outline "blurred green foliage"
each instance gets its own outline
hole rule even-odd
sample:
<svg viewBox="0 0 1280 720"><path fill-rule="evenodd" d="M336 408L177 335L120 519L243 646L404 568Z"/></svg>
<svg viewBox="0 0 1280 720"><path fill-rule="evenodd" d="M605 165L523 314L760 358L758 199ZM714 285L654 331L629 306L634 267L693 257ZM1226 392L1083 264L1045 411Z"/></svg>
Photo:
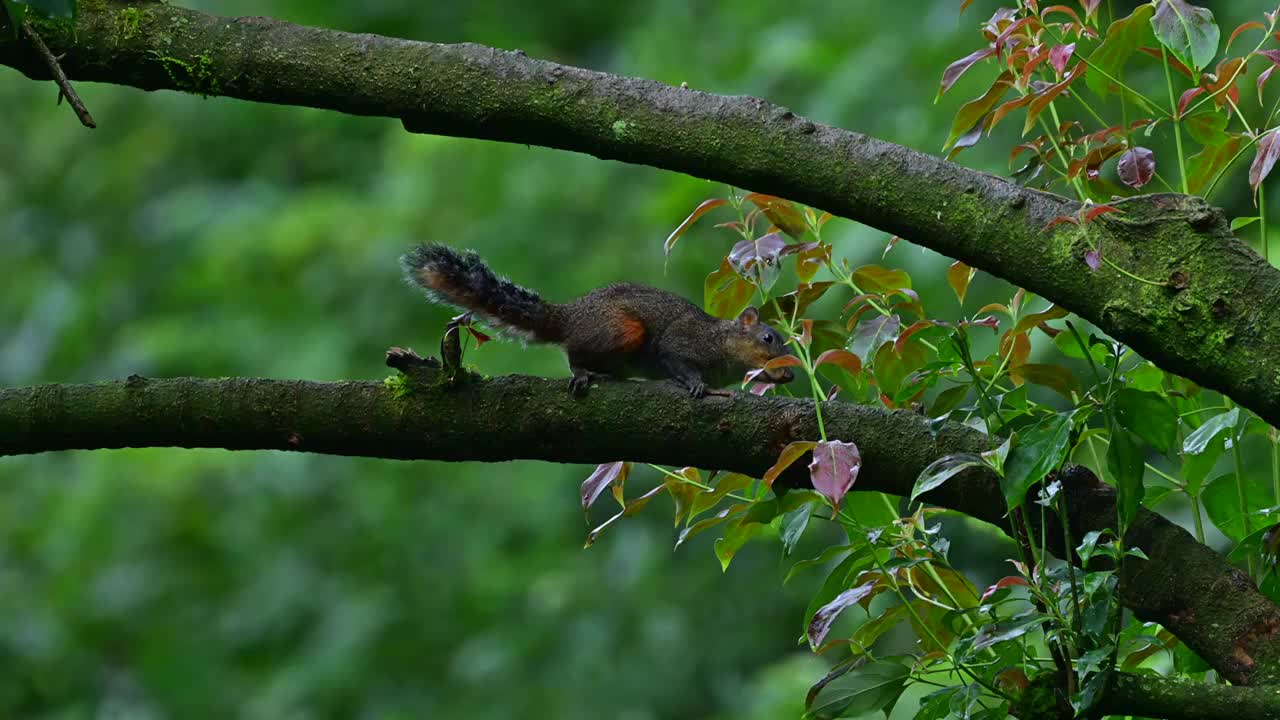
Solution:
<svg viewBox="0 0 1280 720"><path fill-rule="evenodd" d="M722 577L706 536L671 554L674 533L658 511L623 522L588 551L575 488L589 469L545 464L445 465L284 454L153 449L4 458L0 469L0 717L489 718L772 718L798 715L805 689L826 666L797 645L802 610L820 576L804 576L783 589L777 545L751 546ZM664 276L661 240L699 201L725 188L683 176L537 148L409 135L394 121L87 84L78 87L101 127L89 133L55 100L54 88L0 71L0 269L0 384L7 386L153 375L381 378L383 349L398 344L433 351L447 315L401 284L395 258L409 243L429 239L477 249L501 272L558 300L616 280L648 282L700 299L703 280L733 239L705 222L684 238ZM191 4L225 14L252 13L345 30L524 49L532 56L725 93L761 95L815 119L937 152L955 106L931 106L941 69L975 45L973 26L996 5L980 1L958 20L955 2L650 2L603 6L582 0L422 3L394 0L358 3L235 0ZM493 343L467 357L483 372L568 376L557 349ZM912 271L923 301L947 299L943 259L902 244L891 258ZM838 220L826 234L855 265L880 258L884 235ZM957 557L981 562L991 540L980 531L952 532ZM1007 297L1008 287L983 275L966 306ZM962 160L1003 173L1004 150L977 147Z"/></svg>

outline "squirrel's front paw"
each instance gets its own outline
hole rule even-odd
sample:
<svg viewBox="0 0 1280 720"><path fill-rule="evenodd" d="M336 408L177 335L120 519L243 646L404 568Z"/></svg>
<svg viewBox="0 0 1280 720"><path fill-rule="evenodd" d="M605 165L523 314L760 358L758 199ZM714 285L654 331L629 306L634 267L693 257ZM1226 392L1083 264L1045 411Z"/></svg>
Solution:
<svg viewBox="0 0 1280 720"><path fill-rule="evenodd" d="M700 380L695 380L687 383L690 396L696 399L704 397L707 393L707 388L705 383Z"/></svg>
<svg viewBox="0 0 1280 720"><path fill-rule="evenodd" d="M590 373L575 373L570 380L568 385L571 396L580 396L585 394L590 384L591 378Z"/></svg>

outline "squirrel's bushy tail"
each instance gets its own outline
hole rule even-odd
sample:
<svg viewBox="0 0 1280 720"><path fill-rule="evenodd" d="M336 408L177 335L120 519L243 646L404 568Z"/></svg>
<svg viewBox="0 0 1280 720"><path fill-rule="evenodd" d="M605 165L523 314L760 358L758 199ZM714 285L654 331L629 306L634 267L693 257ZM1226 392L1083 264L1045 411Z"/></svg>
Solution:
<svg viewBox="0 0 1280 720"><path fill-rule="evenodd" d="M415 247L400 258L407 282L422 289L430 300L474 312L483 320L502 332L528 341L555 342L560 338L552 307L533 292L496 275L473 250L462 252L444 245L431 243Z"/></svg>

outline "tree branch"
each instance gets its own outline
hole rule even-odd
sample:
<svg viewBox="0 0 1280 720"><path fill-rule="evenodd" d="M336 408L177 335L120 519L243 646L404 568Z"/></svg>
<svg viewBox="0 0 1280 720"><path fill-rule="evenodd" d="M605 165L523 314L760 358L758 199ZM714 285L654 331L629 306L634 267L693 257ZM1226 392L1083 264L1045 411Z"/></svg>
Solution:
<svg viewBox="0 0 1280 720"><path fill-rule="evenodd" d="M1051 235L1043 230L1053 218L1078 212L1077 202L1036 191L877 139L816 123L760 99L719 95L566 66L473 44L441 45L305 27L262 17L228 19L153 2L108 3L103 0L83 0L76 21L40 21L39 30L51 48L67 55L61 64L70 76L80 79L398 118L409 131L541 145L678 171L800 201L896 234L1009 280L1080 314L1161 366L1223 392L1273 424L1280 424L1280 314L1267 310L1280 305L1280 274L1232 236L1222 215L1198 199L1171 195L1146 196L1119 203L1124 216L1108 215L1084 228L1063 224ZM48 78L48 67L27 44L0 36L0 61L35 78ZM1104 245L1107 258L1134 274L1166 285L1144 284L1108 268L1088 273L1082 258L1093 242Z"/></svg>
<svg viewBox="0 0 1280 720"><path fill-rule="evenodd" d="M602 382L582 398L571 397L563 381L517 376L449 383L445 369L411 368L408 384L364 382L326 383L253 379L146 379L134 376L125 381L82 385L53 385L0 390L0 456L60 450L135 447L168 447L285 450L387 458L490 462L525 459L591 464L625 459L666 465L724 469L760 477L789 442L819 437L810 401L743 394L694 400L671 383ZM1120 572L1120 598L1140 619L1160 622L1231 681L1240 684L1274 683L1280 676L1280 610L1259 592L1244 574L1160 515L1143 510L1133 524L1125 544L1142 548L1151 561L1128 560ZM822 406L829 436L857 442L863 459L858 488L908 496L919 472L937 457L959 452L980 452L991 447L988 436L960 424L949 424L933 434L925 417L832 401ZM924 499L1007 529L1003 497L994 476L971 470L954 478ZM1114 525L1114 493L1083 468L1074 468L1062 478L1075 537ZM797 463L782 481L807 485L803 463Z"/></svg>

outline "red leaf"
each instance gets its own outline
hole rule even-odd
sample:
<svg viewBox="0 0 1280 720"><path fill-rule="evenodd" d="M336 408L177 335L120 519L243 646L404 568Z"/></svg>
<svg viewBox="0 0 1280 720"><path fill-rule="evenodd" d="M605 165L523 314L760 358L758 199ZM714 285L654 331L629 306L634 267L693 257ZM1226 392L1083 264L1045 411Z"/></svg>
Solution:
<svg viewBox="0 0 1280 720"><path fill-rule="evenodd" d="M1273 128L1260 138L1257 145L1257 153L1249 171L1249 180L1252 190L1256 193L1260 185L1271 171L1280 155L1280 140L1277 136L1277 129Z"/></svg>
<svg viewBox="0 0 1280 720"><path fill-rule="evenodd" d="M1074 10L1064 5L1054 5L1045 8L1041 14L1042 19L1053 13L1061 13L1069 15L1078 26L1083 24L1080 18Z"/></svg>
<svg viewBox="0 0 1280 720"><path fill-rule="evenodd" d="M862 367L861 359L856 355L849 351L844 349L832 349L824 352L817 358L814 365L815 369L825 364L832 364L842 368L850 373L854 375L860 374Z"/></svg>
<svg viewBox="0 0 1280 720"><path fill-rule="evenodd" d="M775 226L791 237L799 239L805 234L806 226L803 217L791 202L782 198L758 193L750 193L743 199L756 205L771 222Z"/></svg>
<svg viewBox="0 0 1280 720"><path fill-rule="evenodd" d="M1102 0L1081 0L1083 6L1086 12L1086 17L1093 17L1096 13L1101 1Z"/></svg>
<svg viewBox="0 0 1280 720"><path fill-rule="evenodd" d="M1196 74L1183 63L1171 54L1167 58L1171 67L1193 81L1196 81ZM1142 47L1138 50L1158 60L1163 61L1164 57L1159 48L1146 47Z"/></svg>
<svg viewBox="0 0 1280 720"><path fill-rule="evenodd" d="M1205 92L1205 88L1197 87L1186 91L1180 96L1177 107L1179 118L1185 113L1190 102L1196 97Z"/></svg>
<svg viewBox="0 0 1280 720"><path fill-rule="evenodd" d="M978 62L994 55L996 51L994 47L989 47L978 50L963 58L954 62L945 69L938 94L940 96L949 90L960 77L971 67Z"/></svg>
<svg viewBox="0 0 1280 720"><path fill-rule="evenodd" d="M813 449L813 459L809 466L810 474L814 489L827 498L835 507L839 507L843 498L855 483L862 461L859 451L855 443L832 440L817 444Z"/></svg>
<svg viewBox="0 0 1280 720"><path fill-rule="evenodd" d="M678 239L692 224L709 211L729 203L724 199L710 199L701 203L668 237L664 243L664 250L665 254L669 255L675 243Z"/></svg>
<svg viewBox="0 0 1280 720"><path fill-rule="evenodd" d="M1074 52L1076 45L1074 43L1066 45L1060 45L1053 48L1050 52L1049 59L1050 63L1059 75L1063 73Z"/></svg>
<svg viewBox="0 0 1280 720"><path fill-rule="evenodd" d="M1137 190L1147 184L1153 177L1155 170L1155 163L1154 154L1149 149L1141 147L1134 147L1121 156L1118 165L1119 178L1127 185Z"/></svg>
<svg viewBox="0 0 1280 720"><path fill-rule="evenodd" d="M910 336L921 330L931 327L934 327L938 324L934 321L925 319L916 322L901 332L894 345L895 352L899 354L903 354L903 349Z"/></svg>
<svg viewBox="0 0 1280 720"><path fill-rule="evenodd" d="M1242 24L1235 29L1229 37L1224 52L1228 50L1235 39L1242 33L1250 29L1261 29L1265 32L1266 28L1260 21L1250 21Z"/></svg>
<svg viewBox="0 0 1280 720"><path fill-rule="evenodd" d="M1273 64L1260 73L1256 81L1258 94L1259 104L1261 105L1263 101L1263 91L1265 83L1266 83L1275 70L1277 66Z"/></svg>
<svg viewBox="0 0 1280 720"><path fill-rule="evenodd" d="M1082 223L1087 225L1101 215L1114 212L1122 212L1116 207L1109 205L1103 204L1101 205L1093 205L1085 212L1082 218Z"/></svg>
<svg viewBox="0 0 1280 720"><path fill-rule="evenodd" d="M1029 583L1024 578L1016 576L1007 576L996 583L988 587L981 596L980 600L984 601L1000 589L1011 587L1020 586L1029 587Z"/></svg>
<svg viewBox="0 0 1280 720"><path fill-rule="evenodd" d="M1024 124L1023 133L1028 132L1044 109L1065 91L1078 78L1084 75L1086 67L1083 63L1079 63L1059 82L1049 86L1039 93L1035 95L1028 108L1027 120Z"/></svg>
<svg viewBox="0 0 1280 720"><path fill-rule="evenodd" d="M1045 232L1061 224L1067 224L1078 225L1080 224L1078 219L1074 217L1065 215L1061 215L1054 218L1050 221L1042 228L1041 233Z"/></svg>

